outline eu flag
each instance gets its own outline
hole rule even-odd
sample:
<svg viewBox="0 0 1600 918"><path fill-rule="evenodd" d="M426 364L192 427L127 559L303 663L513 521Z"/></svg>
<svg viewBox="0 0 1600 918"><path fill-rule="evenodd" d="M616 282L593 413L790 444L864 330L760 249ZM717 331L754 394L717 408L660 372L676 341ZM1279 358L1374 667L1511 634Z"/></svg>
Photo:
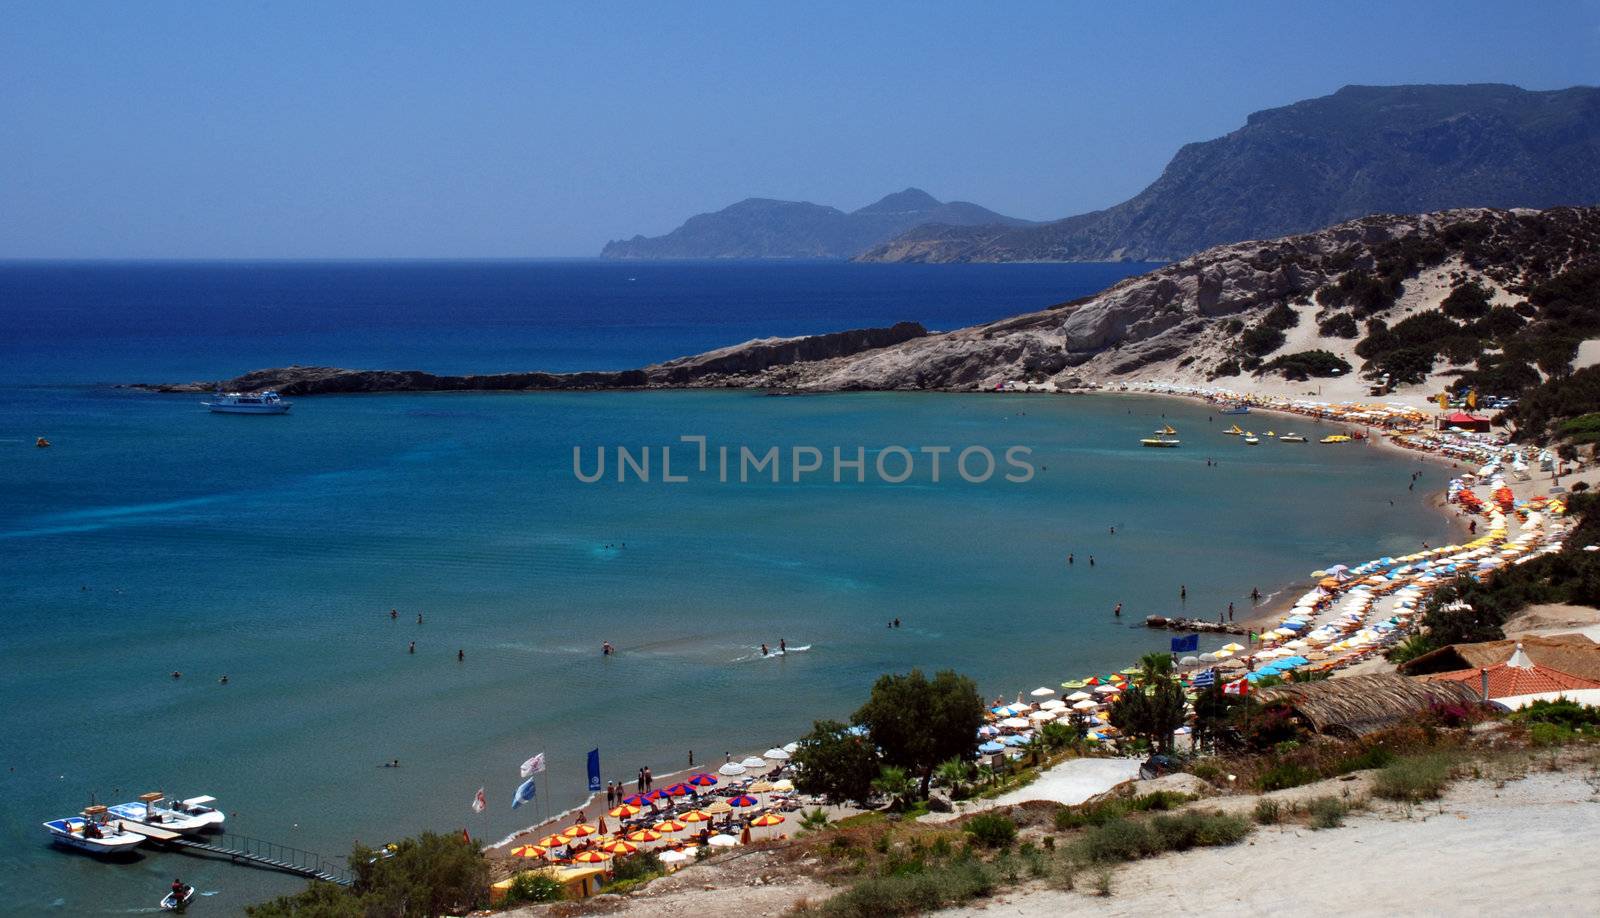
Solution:
<svg viewBox="0 0 1600 918"><path fill-rule="evenodd" d="M1197 634L1193 634L1185 637L1173 637L1170 642L1171 650L1174 653L1190 652L1198 650L1199 639Z"/></svg>

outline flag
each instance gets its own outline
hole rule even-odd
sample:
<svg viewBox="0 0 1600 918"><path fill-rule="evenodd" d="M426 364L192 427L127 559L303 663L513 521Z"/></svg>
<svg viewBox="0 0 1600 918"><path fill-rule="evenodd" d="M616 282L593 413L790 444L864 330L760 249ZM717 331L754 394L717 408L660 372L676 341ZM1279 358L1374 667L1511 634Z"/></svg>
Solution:
<svg viewBox="0 0 1600 918"><path fill-rule="evenodd" d="M591 792L597 792L602 789L598 747L590 751L587 758L588 788Z"/></svg>
<svg viewBox="0 0 1600 918"><path fill-rule="evenodd" d="M470 845L472 843L470 835L467 829L463 827L463 839L465 844Z"/></svg>
<svg viewBox="0 0 1600 918"><path fill-rule="evenodd" d="M477 791L471 804L471 809L476 813L481 813L485 811L487 803L486 802L485 787L480 787Z"/></svg>
<svg viewBox="0 0 1600 918"><path fill-rule="evenodd" d="M1198 650L1199 639L1197 634L1184 637L1175 637L1170 639L1171 652L1178 653L1193 651Z"/></svg>
<svg viewBox="0 0 1600 918"><path fill-rule="evenodd" d="M1211 669L1207 669L1199 672L1194 675L1191 681L1191 685L1196 688L1210 688L1215 682L1215 671Z"/></svg>
<svg viewBox="0 0 1600 918"><path fill-rule="evenodd" d="M516 809L524 803L532 801L536 795L536 789L534 779L530 777L521 784L516 790L512 804L512 809Z"/></svg>
<svg viewBox="0 0 1600 918"><path fill-rule="evenodd" d="M1440 392L1436 398L1437 402L1441 410L1447 409L1449 396L1448 392Z"/></svg>
<svg viewBox="0 0 1600 918"><path fill-rule="evenodd" d="M545 754L541 752L525 761L520 767L520 776L526 778L536 773L541 773L545 771Z"/></svg>
<svg viewBox="0 0 1600 918"><path fill-rule="evenodd" d="M1257 641L1259 636L1252 630L1248 632L1247 643L1253 644Z"/></svg>
<svg viewBox="0 0 1600 918"><path fill-rule="evenodd" d="M1225 685L1223 690L1225 694L1241 696L1247 696L1250 692L1250 687L1247 679L1241 679Z"/></svg>

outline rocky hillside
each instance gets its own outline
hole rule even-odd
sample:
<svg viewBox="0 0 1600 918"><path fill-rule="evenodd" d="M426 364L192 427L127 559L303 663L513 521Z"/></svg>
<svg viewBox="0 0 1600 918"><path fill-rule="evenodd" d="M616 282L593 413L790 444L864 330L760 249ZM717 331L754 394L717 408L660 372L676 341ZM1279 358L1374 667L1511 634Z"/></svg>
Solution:
<svg viewBox="0 0 1600 918"><path fill-rule="evenodd" d="M1600 337L1600 208L1558 208L1545 211L1464 209L1410 216L1373 216L1308 234L1215 247L1153 272L1120 282L1099 294L1042 311L835 359L791 364L736 378L705 377L699 385L735 384L821 389L971 389L1023 381L1060 387L1129 379L1179 379L1199 382L1254 373L1302 378L1362 371L1371 378L1387 374L1399 385L1431 383L1478 385L1486 393L1515 394L1570 370L1582 341Z"/></svg>
<svg viewBox="0 0 1600 918"><path fill-rule="evenodd" d="M742 259L785 258L849 258L912 227L926 223L958 225L979 224L1010 227L1027 225L1027 221L1004 216L969 202L941 202L920 189L908 188L853 212L811 203L750 198L717 212L698 215L664 236L613 241L604 246L601 257L651 259L717 258Z"/></svg>
<svg viewBox="0 0 1600 918"><path fill-rule="evenodd" d="M1331 95L1249 115L1245 126L1219 139L1183 146L1156 181L1134 198L1105 210L1026 227L927 222L858 256L863 261L1034 261L1173 260L1218 244L1300 233L1374 213L1418 213L1465 207L1545 207L1600 203L1600 88L1532 92L1505 85L1438 86L1346 87Z"/></svg>

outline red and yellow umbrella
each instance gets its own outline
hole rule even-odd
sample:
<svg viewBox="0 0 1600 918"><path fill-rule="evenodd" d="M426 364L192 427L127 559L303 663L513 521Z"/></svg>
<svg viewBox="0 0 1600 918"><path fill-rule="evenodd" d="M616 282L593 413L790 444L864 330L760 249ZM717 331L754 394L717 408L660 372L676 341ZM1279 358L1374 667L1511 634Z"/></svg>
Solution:
<svg viewBox="0 0 1600 918"><path fill-rule="evenodd" d="M661 840L663 836L660 832L649 829L642 829L629 834L626 840L636 843L649 843Z"/></svg>
<svg viewBox="0 0 1600 918"><path fill-rule="evenodd" d="M572 840L569 836L562 834L553 834L544 837L538 840L537 845L547 848L558 847L568 845Z"/></svg>
<svg viewBox="0 0 1600 918"><path fill-rule="evenodd" d="M677 818L684 823L704 822L713 819L712 815L701 810L693 810L689 812L681 815Z"/></svg>
<svg viewBox="0 0 1600 918"><path fill-rule="evenodd" d="M666 820L656 824L652 827L656 832L667 833L673 833L682 831L686 828L682 823L672 820Z"/></svg>
<svg viewBox="0 0 1600 918"><path fill-rule="evenodd" d="M612 859L613 855L603 851L589 850L578 853L572 860L577 863L604 863Z"/></svg>
<svg viewBox="0 0 1600 918"><path fill-rule="evenodd" d="M561 834L574 838L580 838L596 834L597 828L593 825L584 823L580 823L568 827L562 830Z"/></svg>
<svg viewBox="0 0 1600 918"><path fill-rule="evenodd" d="M640 807L628 804L622 804L609 811L608 815L620 819L629 818L636 815L642 811Z"/></svg>
<svg viewBox="0 0 1600 918"><path fill-rule="evenodd" d="M512 848L510 853L513 857L532 858L539 858L548 855L548 848L538 845L530 844L526 844Z"/></svg>
<svg viewBox="0 0 1600 918"><path fill-rule="evenodd" d="M775 813L768 813L758 817L751 822L751 826L756 827L766 827L779 825L786 821L783 815Z"/></svg>
<svg viewBox="0 0 1600 918"><path fill-rule="evenodd" d="M615 840L600 846L600 850L615 855L626 855L638 852L638 846L622 840Z"/></svg>

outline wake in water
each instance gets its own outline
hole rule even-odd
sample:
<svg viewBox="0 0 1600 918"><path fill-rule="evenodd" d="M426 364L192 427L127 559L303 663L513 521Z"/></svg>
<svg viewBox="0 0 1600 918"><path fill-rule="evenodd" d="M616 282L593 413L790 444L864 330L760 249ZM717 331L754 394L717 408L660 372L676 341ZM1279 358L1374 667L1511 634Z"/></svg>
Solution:
<svg viewBox="0 0 1600 918"><path fill-rule="evenodd" d="M731 662L735 663L766 659L779 658L792 654L810 651L814 645L809 644L790 647L785 649L771 650L764 654L761 652L760 648L756 648L754 653L734 658Z"/></svg>

